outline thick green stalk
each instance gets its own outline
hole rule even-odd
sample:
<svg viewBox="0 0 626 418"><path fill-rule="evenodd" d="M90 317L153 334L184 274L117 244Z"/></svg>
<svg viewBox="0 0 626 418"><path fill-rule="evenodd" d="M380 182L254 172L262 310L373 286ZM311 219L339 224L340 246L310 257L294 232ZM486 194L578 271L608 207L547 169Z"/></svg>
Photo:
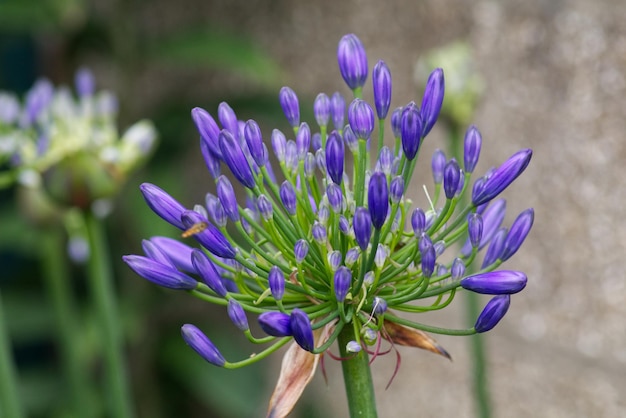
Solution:
<svg viewBox="0 0 626 418"><path fill-rule="evenodd" d="M17 375L14 363L12 357L10 339L8 335L8 331L5 324L5 314L2 307L2 300L0 294L0 416L6 417L21 418L25 416L20 403L20 398L18 394L17 383Z"/></svg>
<svg viewBox="0 0 626 418"><path fill-rule="evenodd" d="M342 361L342 367L349 409L351 418L376 418L377 414L374 387L373 386L368 355L363 350L356 355L346 352L346 346L349 341L356 340L354 333L354 328L347 324L338 336L338 341L341 357L350 359Z"/></svg>
<svg viewBox="0 0 626 418"><path fill-rule="evenodd" d="M123 338L115 298L109 253L102 223L92 214L92 213L87 212L84 217L89 238L90 256L88 267L89 271L90 288L100 324L100 328L105 359L106 388L108 394L107 399L110 410L110 416L118 418L129 418L133 416L123 354Z"/></svg>
<svg viewBox="0 0 626 418"><path fill-rule="evenodd" d="M57 324L57 340L64 370L70 393L74 416L92 417L95 411L90 407L92 403L88 370L85 356L80 347L82 342L79 331L78 313L72 292L67 264L67 258L61 229L53 226L44 233L41 244L41 257L44 277Z"/></svg>

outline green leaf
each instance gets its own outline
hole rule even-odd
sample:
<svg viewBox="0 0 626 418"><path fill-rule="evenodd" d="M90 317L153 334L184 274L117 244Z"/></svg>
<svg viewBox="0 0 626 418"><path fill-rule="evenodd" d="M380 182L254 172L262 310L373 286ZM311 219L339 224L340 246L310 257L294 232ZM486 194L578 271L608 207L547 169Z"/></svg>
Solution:
<svg viewBox="0 0 626 418"><path fill-rule="evenodd" d="M251 39L241 35L230 34L209 28L205 29L194 29L175 33L168 37L156 40L149 48L151 59L174 65L180 65L189 67L212 68L235 72L244 77L269 86L276 84L280 78L280 71L274 60Z"/></svg>

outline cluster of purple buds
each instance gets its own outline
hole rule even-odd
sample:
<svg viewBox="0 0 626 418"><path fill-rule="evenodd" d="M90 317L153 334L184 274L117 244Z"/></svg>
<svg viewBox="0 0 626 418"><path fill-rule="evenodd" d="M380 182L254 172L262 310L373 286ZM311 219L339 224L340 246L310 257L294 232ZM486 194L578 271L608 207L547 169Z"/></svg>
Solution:
<svg viewBox="0 0 626 418"><path fill-rule="evenodd" d="M125 261L141 276L164 287L187 290L198 298L228 307L231 320L254 343L274 341L272 346L241 362L227 362L203 333L188 324L182 328L185 341L212 364L230 368L255 362L293 339L304 350L318 354L328 349L345 326L357 331L347 350L354 353L377 338L385 338L384 326L393 323L414 329L459 335L489 331L501 320L509 307L510 295L524 289L527 279L523 272L497 269L522 245L533 223L533 209L521 213L508 230L503 224L506 203L496 197L522 173L531 159L532 150L523 149L472 183L471 179L482 147L481 133L472 125L466 132L463 162L448 158L439 150L432 157L433 187L429 189L431 208L413 207L405 192L422 184L410 184L421 146L437 120L444 97L444 70L436 69L429 75L420 107L414 101L390 112L392 86L390 68L380 60L372 71L374 106L361 99L370 67L361 41L352 33L341 38L337 52L340 73L355 97L347 100L340 92L318 95L314 102L315 124L301 123L299 97L288 86L280 90L279 99L290 129L285 132L275 129L263 138L256 121L241 122L225 102L218 107L217 120L202 108L192 110L205 162L216 183L216 193L207 195L207 205L188 209L159 187L145 183L141 188L146 201L156 214L182 231L189 245L159 236L145 242L146 256L125 256ZM446 307L460 288L493 296L470 330L438 329L397 316L394 311L418 313ZM265 337L254 337L248 326L247 315L256 316ZM480 270L469 276L465 269L478 257L483 259ZM246 196L236 196L231 182L235 178L242 186ZM316 340L317 331L333 325L325 340ZM462 241L457 255L443 254ZM191 248L194 238L202 249Z"/></svg>

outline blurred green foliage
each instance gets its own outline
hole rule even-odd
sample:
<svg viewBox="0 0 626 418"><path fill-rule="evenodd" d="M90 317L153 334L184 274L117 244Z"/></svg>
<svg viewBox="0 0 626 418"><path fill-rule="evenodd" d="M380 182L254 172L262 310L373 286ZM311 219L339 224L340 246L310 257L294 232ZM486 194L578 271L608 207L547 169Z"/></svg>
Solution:
<svg viewBox="0 0 626 418"><path fill-rule="evenodd" d="M23 92L40 76L46 76L56 83L69 83L77 66L91 65L100 87L114 88L99 79L101 73L120 85L121 130L138 118L153 119L160 134L160 146L150 163L131 179L116 199L116 208L107 221L107 226L128 350L128 362L137 415L154 418L174 416L199 416L242 417L263 415L278 371L267 372L268 363L236 371L220 370L203 362L180 338L179 330L182 323L194 323L205 330L229 358L237 359L250 355L251 346L239 337L223 312L193 299L188 295L160 289L142 280L123 265L120 258L124 254L141 252L141 239L156 235L176 236L177 232L148 209L138 190L140 182L152 182L169 191L184 204L202 203L206 192L212 189L212 181L204 167L198 145L198 137L189 115L192 106L202 106L213 112L217 107L217 98L198 97L193 88L182 94L178 88L181 79L191 76L195 82L211 77L236 77L251 87L245 93L221 91L218 101L227 100L241 114L255 115L263 125L278 126L285 123L276 98L282 74L276 62L245 30L229 31L207 19L189 24L184 23L156 36L141 25L138 13L126 13L130 6L135 9L150 8L152 3L118 1L107 4L108 13L96 12L96 3L86 0L0 0L0 89ZM68 410L67 388L63 385L58 350L55 343L55 325L42 281L38 245L45 231L29 224L18 208L16 189L0 190L0 288L5 300L6 314L19 371L21 397L29 417L66 417ZM84 265L73 265L69 278L80 312L81 340L94 382L100 386L102 375L96 327L86 290ZM166 71L168 78L155 80L166 94L153 96L142 94L138 87L147 70ZM301 408L302 416L319 416L305 399ZM104 400L100 399L92 406L98 416Z"/></svg>

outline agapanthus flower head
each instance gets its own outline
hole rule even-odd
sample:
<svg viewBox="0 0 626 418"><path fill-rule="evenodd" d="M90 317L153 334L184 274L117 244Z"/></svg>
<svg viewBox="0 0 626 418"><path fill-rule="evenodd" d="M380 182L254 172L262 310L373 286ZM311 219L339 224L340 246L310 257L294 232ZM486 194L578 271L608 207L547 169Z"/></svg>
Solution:
<svg viewBox="0 0 626 418"><path fill-rule="evenodd" d="M145 162L152 152L156 143L156 130L149 121L139 121L121 134L117 126L117 101L110 91L97 91L95 79L90 70L82 68L75 74L75 93L66 86L55 87L48 79L38 79L21 102L15 95L0 91L0 164L3 168L0 188L16 185L35 189L57 209L72 207L97 211L105 206L120 189L130 174ZM40 206L28 202L24 210L33 219L38 216L35 212L41 210Z"/></svg>
<svg viewBox="0 0 626 418"><path fill-rule="evenodd" d="M530 160L531 150L521 150L496 169L470 184L482 142L475 127L467 133L463 167L454 159L447 160L442 151L436 151L432 161L434 187L426 186L428 206L416 207L407 194L423 184L412 180L422 142L437 120L444 94L443 70L435 70L429 77L420 109L414 102L396 109L391 116L391 131L384 119L389 118L391 77L384 64L378 64L373 77L375 96L374 107L360 96L368 73L367 60L362 44L353 34L341 39L338 51L340 71L355 95L348 109L349 125L345 125L345 99L337 92L330 99L320 93L314 105L316 123L300 121L297 100L291 89L282 89L279 100L295 133L289 141L279 130L272 130L271 145L280 169L270 174L273 165L261 155L262 135L256 122L239 123L241 133L233 134L225 125L234 125L228 110L219 119L224 129L217 133L220 155L209 151L215 138L202 142L219 164L224 163L233 173L216 176L215 197L207 199L206 209L189 210L164 191L153 186L143 191L152 210L183 232L184 236L199 242L203 249L171 246L145 245L160 268L186 275L173 274L186 286L195 285L192 295L229 305L229 316L252 343L273 341L270 351L291 340L295 349L319 354L329 349L343 329L355 334L348 355L382 354L381 340L420 347L448 356L429 336L425 346L423 329L452 334L473 334L491 329L505 314L509 296L524 289L527 279L523 272L496 269L519 249L532 225L532 212L526 211L507 230L504 226L505 200L493 200L518 177ZM396 315L394 311L421 312L445 308L460 290L497 295L478 318L475 327L463 331L436 328ZM265 337L258 340L247 327L249 315L256 315ZM483 257L482 270L468 277L468 267L477 257ZM233 177L245 186L245 195L235 199ZM224 367L238 367L264 357L259 355L238 363L224 362ZM211 120L198 110L193 121ZM181 260L183 256L191 258L192 269ZM468 240L460 251L455 251L460 240ZM216 136L211 122L208 137ZM385 145L385 139L393 140L395 145ZM332 118L334 129L325 126ZM346 158L346 146L353 158Z"/></svg>

